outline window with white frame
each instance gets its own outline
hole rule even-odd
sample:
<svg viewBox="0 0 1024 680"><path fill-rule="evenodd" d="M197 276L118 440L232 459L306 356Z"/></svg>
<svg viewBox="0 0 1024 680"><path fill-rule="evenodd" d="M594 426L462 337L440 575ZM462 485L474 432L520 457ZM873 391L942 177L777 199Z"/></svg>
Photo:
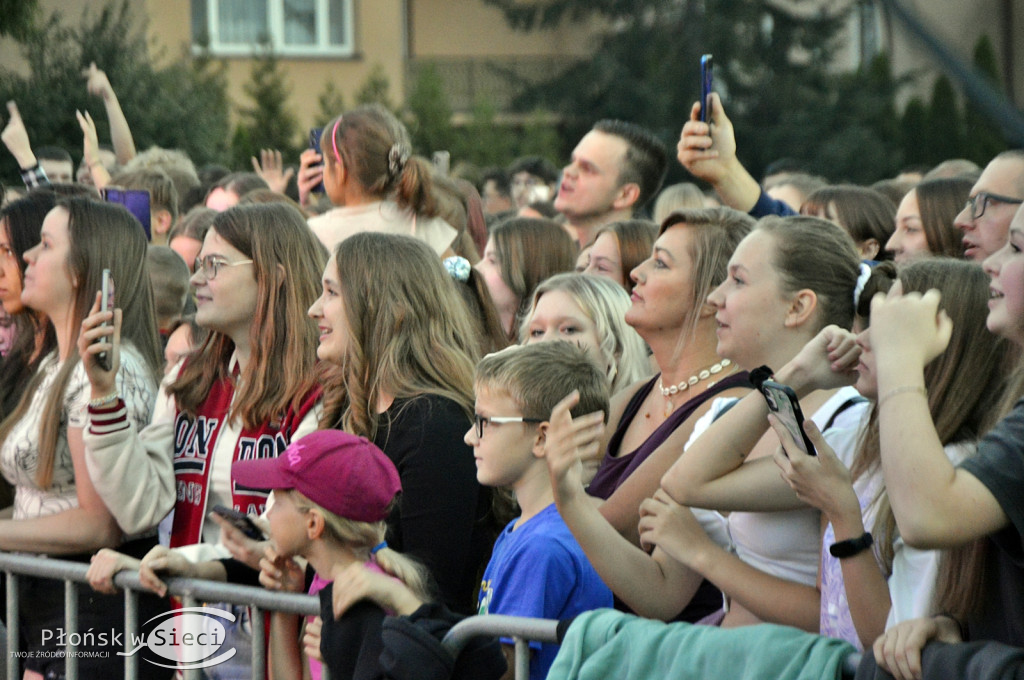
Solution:
<svg viewBox="0 0 1024 680"><path fill-rule="evenodd" d="M353 0L191 0L193 45L209 47L212 53L219 55L249 55L261 48L261 44L267 43L275 53L284 56L349 56L353 54L352 6Z"/></svg>

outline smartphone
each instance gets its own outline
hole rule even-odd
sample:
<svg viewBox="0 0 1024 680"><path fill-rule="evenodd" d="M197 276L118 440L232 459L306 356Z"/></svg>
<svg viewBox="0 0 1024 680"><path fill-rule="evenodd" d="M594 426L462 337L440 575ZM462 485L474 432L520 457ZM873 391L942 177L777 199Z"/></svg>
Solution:
<svg viewBox="0 0 1024 680"><path fill-rule="evenodd" d="M121 204L139 221L143 228L147 239L151 241L151 212L149 191L144 189L125 189L114 187L108 187L101 190L101 195L105 201Z"/></svg>
<svg viewBox="0 0 1024 680"><path fill-rule="evenodd" d="M315 127L310 129L309 134L309 148L313 150L318 154L322 154L320 142L323 130L321 127ZM325 189L322 180L320 183L310 190L314 193L324 193Z"/></svg>
<svg viewBox="0 0 1024 680"><path fill-rule="evenodd" d="M709 119L710 104L709 99L713 86L713 58L711 54L706 54L701 56L700 63L701 97L700 121L707 123Z"/></svg>
<svg viewBox="0 0 1024 680"><path fill-rule="evenodd" d="M760 389L771 412L775 414L786 428L793 439L802 450L809 455L817 455L816 451L803 429L804 417L795 392L789 387L771 380L765 380L762 384Z"/></svg>
<svg viewBox="0 0 1024 680"><path fill-rule="evenodd" d="M110 275L110 270L106 267L102 272L101 295L101 301L100 312L114 311L114 285ZM96 363L106 371L111 371L111 358L108 352L101 352L96 355ZM112 324L105 321L100 326L106 328Z"/></svg>
<svg viewBox="0 0 1024 680"><path fill-rule="evenodd" d="M219 504L213 507L212 511L227 520L232 525L248 537L255 540L265 540L266 537L263 532L247 514Z"/></svg>

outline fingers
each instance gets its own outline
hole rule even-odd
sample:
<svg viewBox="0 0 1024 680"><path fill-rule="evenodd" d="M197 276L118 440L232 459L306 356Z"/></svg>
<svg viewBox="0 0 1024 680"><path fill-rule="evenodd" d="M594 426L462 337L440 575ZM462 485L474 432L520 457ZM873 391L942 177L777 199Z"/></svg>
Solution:
<svg viewBox="0 0 1024 680"><path fill-rule="evenodd" d="M166 584L157 576L151 563L147 563L145 559L139 569L139 577L141 585L151 591L154 592L162 597L166 595L167 589Z"/></svg>
<svg viewBox="0 0 1024 680"><path fill-rule="evenodd" d="M807 455L797 444L787 428L778 417L773 414L769 414L768 419L769 423L778 436L785 453L791 460L801 457L807 457Z"/></svg>
<svg viewBox="0 0 1024 680"><path fill-rule="evenodd" d="M21 123L21 118L16 102L13 100L9 100L7 103L7 108L10 118L9 124L12 124L16 122L19 124Z"/></svg>
<svg viewBox="0 0 1024 680"><path fill-rule="evenodd" d="M552 411L551 420L554 421L557 416L561 416L568 415L573 407L575 407L579 402L580 395L578 390L574 390L556 404Z"/></svg>
<svg viewBox="0 0 1024 680"><path fill-rule="evenodd" d="M307 621L303 638L303 647L307 657L323 662L320 650L320 645L322 626L322 619L318 616L311 621Z"/></svg>

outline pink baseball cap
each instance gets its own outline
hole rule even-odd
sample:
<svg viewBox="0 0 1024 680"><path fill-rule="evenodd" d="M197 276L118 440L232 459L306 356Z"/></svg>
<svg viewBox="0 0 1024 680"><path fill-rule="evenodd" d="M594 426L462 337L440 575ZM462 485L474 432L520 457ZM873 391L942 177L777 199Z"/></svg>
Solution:
<svg viewBox="0 0 1024 680"><path fill-rule="evenodd" d="M388 509L394 497L401 489L399 475L393 463L378 447L368 440L339 430L319 430L291 443L279 457L237 462L231 466L232 479L242 485L262 489L294 489L325 509L341 517L362 522L376 522L386 518Z"/></svg>

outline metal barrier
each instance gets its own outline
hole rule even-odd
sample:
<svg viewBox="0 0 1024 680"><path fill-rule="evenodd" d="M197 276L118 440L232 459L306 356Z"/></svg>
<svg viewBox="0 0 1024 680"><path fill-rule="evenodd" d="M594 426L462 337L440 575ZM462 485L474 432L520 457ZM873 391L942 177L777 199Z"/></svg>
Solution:
<svg viewBox="0 0 1024 680"><path fill-rule="evenodd" d="M78 631L78 593L74 583L86 583L87 564L43 557L13 554L0 552L0 570L6 572L7 582L6 618L8 631L7 678L19 678L19 613L18 584L20 575L65 581L65 624L66 640L65 673L67 680L78 680L77 645L70 644ZM266 676L266 642L264 634L264 611L276 611L300 615L320 615L319 598L310 595L272 591L261 588L197 579L166 578L168 593L181 598L186 607L196 606L200 602L219 602L250 606L252 611L252 660L253 678L263 680ZM125 591L125 653L130 652L133 639L139 632L137 591L144 590L135 571L123 571L114 576L114 584ZM138 655L125 656L125 679L137 679ZM184 670L184 680L198 680L201 676L201 669ZM323 679L328 680L327 666L323 666Z"/></svg>

